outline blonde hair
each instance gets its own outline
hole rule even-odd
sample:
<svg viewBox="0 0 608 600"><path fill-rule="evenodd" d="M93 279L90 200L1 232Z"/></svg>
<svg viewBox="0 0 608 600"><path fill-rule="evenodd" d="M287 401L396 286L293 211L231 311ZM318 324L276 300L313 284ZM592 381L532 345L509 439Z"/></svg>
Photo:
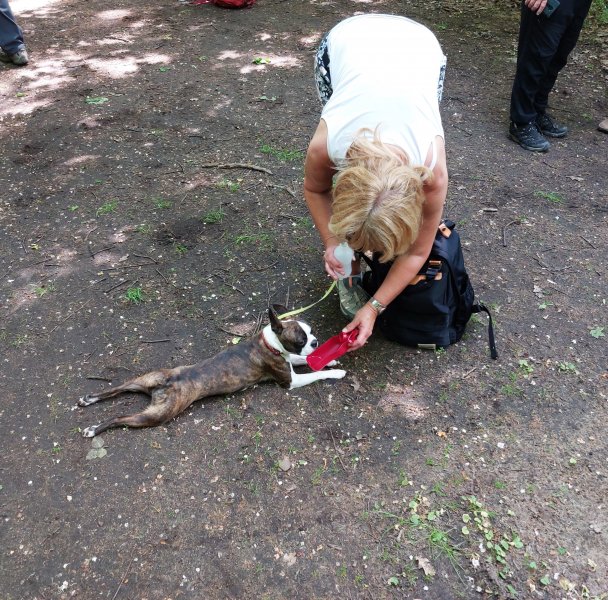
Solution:
<svg viewBox="0 0 608 600"><path fill-rule="evenodd" d="M400 255L405 254L417 237L422 219L422 206L424 197L423 185L433 173L426 167L413 167L403 162L395 152L380 140L377 133L367 129L360 131L348 150L345 162L336 178L333 193L332 216L329 223L329 229L339 240L347 240L355 250L379 252L379 262L387 262Z"/></svg>

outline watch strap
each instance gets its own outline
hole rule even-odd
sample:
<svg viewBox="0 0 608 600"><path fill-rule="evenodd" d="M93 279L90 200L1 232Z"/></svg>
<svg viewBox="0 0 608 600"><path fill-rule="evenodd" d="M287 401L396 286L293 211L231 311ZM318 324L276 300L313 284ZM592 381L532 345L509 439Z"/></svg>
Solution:
<svg viewBox="0 0 608 600"><path fill-rule="evenodd" d="M379 315L386 309L386 305L383 304L374 297L370 298L369 303L374 309L377 313Z"/></svg>

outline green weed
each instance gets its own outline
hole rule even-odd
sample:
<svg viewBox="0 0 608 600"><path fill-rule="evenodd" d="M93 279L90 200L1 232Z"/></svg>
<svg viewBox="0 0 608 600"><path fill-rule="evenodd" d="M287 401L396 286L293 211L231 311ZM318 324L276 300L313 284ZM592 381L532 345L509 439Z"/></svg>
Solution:
<svg viewBox="0 0 608 600"><path fill-rule="evenodd" d="M216 186L221 189L226 189L233 193L239 190L241 185L242 180L233 181L223 178L217 182Z"/></svg>
<svg viewBox="0 0 608 600"><path fill-rule="evenodd" d="M36 286L34 287L34 291L36 295L40 298L44 297L46 295L51 292L55 291L55 289L56 289L54 284L41 284L43 285Z"/></svg>
<svg viewBox="0 0 608 600"><path fill-rule="evenodd" d="M161 198L154 198L153 200L155 204L155 206L159 209L168 209L172 208L173 204L171 201Z"/></svg>
<svg viewBox="0 0 608 600"><path fill-rule="evenodd" d="M131 303L138 304L144 301L143 292L142 287L135 287L133 288L128 288L125 294L126 300Z"/></svg>
<svg viewBox="0 0 608 600"><path fill-rule="evenodd" d="M563 203L563 198L555 192L551 192L535 191L533 196L542 198L554 203Z"/></svg>
<svg viewBox="0 0 608 600"><path fill-rule="evenodd" d="M225 214L220 204L220 206L218 209L210 210L202 216L202 221L207 224L221 223Z"/></svg>
<svg viewBox="0 0 608 600"><path fill-rule="evenodd" d="M260 151L264 154L268 154L277 158L282 161L286 162L293 161L302 161L304 158L304 154L302 151L277 148L271 146L267 144L263 144L260 148Z"/></svg>
<svg viewBox="0 0 608 600"><path fill-rule="evenodd" d="M118 206L118 202L114 199L113 201L107 202L98 208L96 212L96 216L100 216L112 213L116 210Z"/></svg>
<svg viewBox="0 0 608 600"><path fill-rule="evenodd" d="M573 363L569 362L562 362L558 363L558 371L562 373L567 373L578 374L578 371L576 367Z"/></svg>
<svg viewBox="0 0 608 600"><path fill-rule="evenodd" d="M271 246L272 238L270 234L264 233L247 233L238 235L234 239L235 245L254 245L261 246L267 248Z"/></svg>
<svg viewBox="0 0 608 600"><path fill-rule="evenodd" d="M598 339L605 336L604 330L605 328L600 326L596 326L590 330L590 335L595 338Z"/></svg>

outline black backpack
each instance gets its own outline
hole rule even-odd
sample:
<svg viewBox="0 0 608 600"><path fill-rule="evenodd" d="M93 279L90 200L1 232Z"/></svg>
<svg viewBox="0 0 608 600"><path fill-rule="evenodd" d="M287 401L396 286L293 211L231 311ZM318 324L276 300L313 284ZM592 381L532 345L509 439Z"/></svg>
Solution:
<svg viewBox="0 0 608 600"><path fill-rule="evenodd" d="M460 238L452 221L445 220L439 226L430 255L417 276L389 305L377 320L381 332L389 339L405 345L428 349L444 348L460 340L472 313L487 312L489 319L489 346L492 359L497 358L491 314L485 305L474 302L474 291L465 267ZM392 263L380 263L375 253L372 258L362 255L371 270L364 274L363 287L371 296L375 293L386 277Z"/></svg>

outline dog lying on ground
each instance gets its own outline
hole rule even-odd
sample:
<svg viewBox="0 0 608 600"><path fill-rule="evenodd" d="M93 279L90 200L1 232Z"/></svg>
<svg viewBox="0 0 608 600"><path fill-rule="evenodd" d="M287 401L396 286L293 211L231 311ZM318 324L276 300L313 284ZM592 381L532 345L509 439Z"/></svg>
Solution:
<svg viewBox="0 0 608 600"><path fill-rule="evenodd" d="M128 381L110 390L80 398L78 404L84 407L106 399L113 398L124 392L141 392L151 396L150 404L142 412L113 418L95 426L87 427L83 432L84 437L93 437L108 429L123 426L138 428L155 426L166 423L182 412L194 402L205 397L228 394L244 389L262 381L275 380L283 387L290 389L301 387L322 379L341 379L347 373L340 368L301 374L294 371L293 366L307 365L306 358L318 345L317 339L312 335L310 326L303 321L292 319L281 321L276 312L288 312L283 306L274 305L269 310L270 323L255 337L226 349L214 356L192 365L154 371Z"/></svg>

